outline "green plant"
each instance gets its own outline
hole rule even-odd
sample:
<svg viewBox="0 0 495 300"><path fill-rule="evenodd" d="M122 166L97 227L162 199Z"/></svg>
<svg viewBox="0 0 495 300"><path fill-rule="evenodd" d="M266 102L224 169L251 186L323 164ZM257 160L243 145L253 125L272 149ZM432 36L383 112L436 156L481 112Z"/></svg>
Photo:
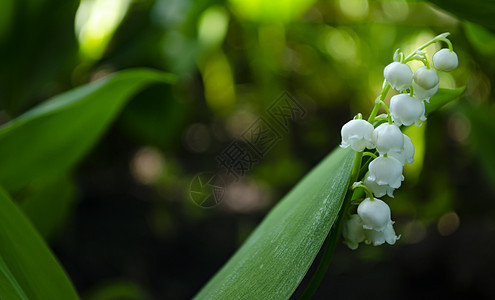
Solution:
<svg viewBox="0 0 495 300"><path fill-rule="evenodd" d="M369 129L360 127L370 123L376 125L386 122L393 124L391 113L384 101L390 89L390 81L401 82L396 88L401 89L409 88L412 84L413 76L412 71L410 76L403 76L397 81L393 78L386 81L367 122L346 131L345 126L342 130L344 147L350 146L354 151L350 149L336 149L288 193L266 217L263 221L231 259L227 262L196 296L196 299L213 299L258 298L262 299L289 298L302 280L324 242L328 238L328 244L318 267L302 298L309 299L317 288L327 269L347 218L347 212L351 202L359 200L363 190L352 193L354 188L363 186L369 198L373 199L372 192L362 184L354 185L362 175L374 154L369 152L361 152L367 147L381 149L376 144L376 138L367 135L373 134L373 126ZM418 122L425 112L429 113L461 95L465 88L453 90L438 89L435 85L436 94L426 103L422 102L427 98L420 98L423 109L414 122ZM394 57L403 64L414 59L427 62L421 50L438 41L444 41L450 43L443 34L430 41L405 58L399 50ZM368 235L369 242L377 245L385 242L385 238L380 242L369 239L377 236ZM388 138L384 142L384 155L390 151ZM381 107L385 107L387 115L376 116ZM349 246L365 240L364 234L359 241L348 241ZM395 232L393 238L389 235L386 239L391 244L395 243ZM389 70L385 69L385 77L394 76L398 74L387 74ZM402 139L397 150L401 151L404 144ZM391 226L390 215L384 220ZM400 186L400 179L398 186L391 184L393 189ZM359 114L354 122L363 117ZM413 87L407 92L413 94ZM401 174L403 167L399 164Z"/></svg>

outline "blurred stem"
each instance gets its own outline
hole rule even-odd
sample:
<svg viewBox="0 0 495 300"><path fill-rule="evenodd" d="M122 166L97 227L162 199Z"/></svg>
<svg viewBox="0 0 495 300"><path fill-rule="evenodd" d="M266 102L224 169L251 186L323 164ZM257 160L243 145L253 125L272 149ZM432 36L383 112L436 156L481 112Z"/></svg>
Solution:
<svg viewBox="0 0 495 300"><path fill-rule="evenodd" d="M319 264L308 285L299 300L307 300L311 299L322 281L331 262L342 232L343 225L346 217L345 213L347 210L353 194L352 186L358 179L360 171L363 152L357 152L355 156L354 162L347 191L337 219L333 226L327 239L327 243Z"/></svg>

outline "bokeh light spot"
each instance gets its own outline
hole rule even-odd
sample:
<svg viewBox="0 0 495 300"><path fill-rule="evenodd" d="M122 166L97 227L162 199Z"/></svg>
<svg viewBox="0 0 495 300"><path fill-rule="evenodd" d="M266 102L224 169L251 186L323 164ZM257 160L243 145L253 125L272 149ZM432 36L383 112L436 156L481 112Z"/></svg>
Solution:
<svg viewBox="0 0 495 300"><path fill-rule="evenodd" d="M134 178L139 182L143 184L151 184L157 182L161 175L163 171L164 167L164 160L161 154L157 149L150 147L143 147L137 151L131 161L131 172Z"/></svg>
<svg viewBox="0 0 495 300"><path fill-rule="evenodd" d="M351 63L356 59L357 50L357 46L355 41L353 37L345 30L328 27L325 36L325 47L327 51L335 60L344 62Z"/></svg>
<svg viewBox="0 0 495 300"><path fill-rule="evenodd" d="M201 16L198 23L198 38L201 44L208 46L218 45L221 44L225 37L227 31L229 18L227 12L223 7L219 6L215 6L207 9Z"/></svg>
<svg viewBox="0 0 495 300"><path fill-rule="evenodd" d="M132 0L82 0L76 14L75 23L75 28L80 47L81 54L85 57L93 59L100 59L104 51L114 32L124 17Z"/></svg>
<svg viewBox="0 0 495 300"><path fill-rule="evenodd" d="M368 0L339 0L339 6L342 12L347 16L352 18L357 19L365 17L368 13L369 7Z"/></svg>
<svg viewBox="0 0 495 300"><path fill-rule="evenodd" d="M469 136L471 132L471 124L468 118L462 114L458 113L456 113L449 118L448 127L448 131L451 138L458 142L464 142Z"/></svg>
<svg viewBox="0 0 495 300"><path fill-rule="evenodd" d="M210 147L211 141L211 137L210 133L208 129L204 124L197 123L191 125L187 128L185 133L184 140L186 146L190 151L198 153L204 152Z"/></svg>
<svg viewBox="0 0 495 300"><path fill-rule="evenodd" d="M269 22L286 23L301 16L316 0L293 0L289 1L285 0L273 0L269 1L259 0L229 0L232 7L236 14L243 18L251 21L264 22Z"/></svg>
<svg viewBox="0 0 495 300"><path fill-rule="evenodd" d="M418 182L421 172L423 168L425 152L425 132L427 124L427 121L424 121L420 127L414 126L409 126L404 129L404 134L410 137L414 145L415 149L414 158L414 162L410 164L408 162L404 167L404 174L410 183L414 184Z"/></svg>
<svg viewBox="0 0 495 300"><path fill-rule="evenodd" d="M395 0L393 1L382 1L381 3L382 9L386 17L394 21L401 21L405 20L408 16L409 12L409 7L408 3L404 0Z"/></svg>
<svg viewBox="0 0 495 300"><path fill-rule="evenodd" d="M459 217L456 212L451 211L444 214L438 221L437 228L441 236L447 236L452 234L458 229L460 225L460 221Z"/></svg>
<svg viewBox="0 0 495 300"><path fill-rule="evenodd" d="M201 64L201 68L204 85L204 93L206 101L211 110L216 113L225 114L230 112L235 107L236 99L234 87L234 82L232 76L232 71L229 63L223 52L217 52L204 59Z"/></svg>
<svg viewBox="0 0 495 300"><path fill-rule="evenodd" d="M239 181L231 184L227 187L224 202L230 209L237 212L241 212L245 213L255 211L259 211L267 206L269 197L268 196L267 191L259 187L257 183L253 181Z"/></svg>

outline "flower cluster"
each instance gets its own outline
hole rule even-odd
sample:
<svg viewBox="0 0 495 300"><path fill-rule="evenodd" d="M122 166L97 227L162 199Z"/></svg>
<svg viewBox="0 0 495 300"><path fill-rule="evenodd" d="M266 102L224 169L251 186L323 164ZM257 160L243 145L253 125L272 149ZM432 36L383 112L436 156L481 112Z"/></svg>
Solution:
<svg viewBox="0 0 495 300"><path fill-rule="evenodd" d="M368 120L363 120L361 113L343 126L341 131L342 139L341 147L345 148L350 147L360 154L359 162L363 156L373 157L369 163L367 172L361 180L353 184L353 188L363 188L368 197L360 200L356 214L350 214L343 228L344 243L351 249L356 249L361 241L375 246L387 243L393 245L400 237L395 232L389 206L383 201L377 198L387 195L393 197L394 190L399 188L404 178L403 173L403 166L414 161L414 146L412 140L401 131L401 126L420 125L425 119L425 104L437 91L439 87L439 79L437 71L452 71L457 67L458 63L457 55L453 50L451 42L447 39L448 33L444 33L436 37L406 57L398 50L394 56L394 62L386 66L383 73L385 80L382 91ZM432 67L425 54L422 50L434 43L443 41L450 47L439 50L432 56ZM413 72L407 63L414 60L421 61L425 65L418 68ZM384 101L390 89L397 90L397 94L391 97L389 107ZM388 113L376 116L381 107ZM373 151L365 152L366 148Z"/></svg>

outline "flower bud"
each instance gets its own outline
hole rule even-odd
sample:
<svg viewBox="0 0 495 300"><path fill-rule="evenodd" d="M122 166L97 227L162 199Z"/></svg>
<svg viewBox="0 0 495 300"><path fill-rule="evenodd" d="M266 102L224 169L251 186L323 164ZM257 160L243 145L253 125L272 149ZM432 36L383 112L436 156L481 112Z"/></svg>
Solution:
<svg viewBox="0 0 495 300"><path fill-rule="evenodd" d="M362 220L357 214L353 214L344 224L343 231L344 242L349 248L353 250L357 249L359 243L363 242L365 238Z"/></svg>
<svg viewBox="0 0 495 300"><path fill-rule="evenodd" d="M412 85L414 92L414 97L420 100L426 100L429 104L429 99L435 95L438 90L439 86L438 84L432 88L426 90L417 84L413 81Z"/></svg>
<svg viewBox="0 0 495 300"><path fill-rule="evenodd" d="M423 67L420 67L415 71L413 76L414 82L426 90L430 89L436 86L439 82L439 78L435 70L430 68L426 68L426 66L421 66Z"/></svg>
<svg viewBox="0 0 495 300"><path fill-rule="evenodd" d="M443 48L435 53L432 58L434 67L439 70L448 72L454 70L458 65L458 59L457 54L453 51L451 51L447 48Z"/></svg>
<svg viewBox="0 0 495 300"><path fill-rule="evenodd" d="M402 150L403 144L403 135L399 127L395 124L383 123L377 127L374 131L374 139L376 148L380 155L383 155L392 151L398 152Z"/></svg>
<svg viewBox="0 0 495 300"><path fill-rule="evenodd" d="M412 71L407 64L403 64L399 62L393 62L384 68L384 76L386 80L390 83L391 87L399 91L401 91L409 88L412 82L413 76Z"/></svg>
<svg viewBox="0 0 495 300"><path fill-rule="evenodd" d="M371 192L377 197L381 197L387 195L393 198L393 193L395 189L388 185L381 185L377 184L374 180L371 180L369 170L364 177L364 179L363 184L370 189Z"/></svg>
<svg viewBox="0 0 495 300"><path fill-rule="evenodd" d="M365 243L368 244L373 244L373 246L376 246L384 244L386 242L391 245L394 245L397 240L400 239L400 235L396 236L393 226L393 221L390 220L383 231L369 230L364 230L365 232Z"/></svg>
<svg viewBox="0 0 495 300"><path fill-rule="evenodd" d="M341 132L342 140L341 147L346 149L349 145L354 151L360 152L367 148L371 149L375 148L373 137L374 128L373 125L366 121L361 119L356 119L350 121L343 125Z"/></svg>
<svg viewBox="0 0 495 300"><path fill-rule="evenodd" d="M405 165L405 162L411 163L414 162L414 157L415 149L411 139L406 135L404 133L404 146L400 152L392 152L387 155L391 157L395 158L403 164L401 165Z"/></svg>
<svg viewBox="0 0 495 300"><path fill-rule="evenodd" d="M392 157L379 157L370 162L369 167L369 176L370 180L374 181L380 185L388 185L393 188L399 188L401 185L401 183L404 179L402 172L403 167L400 161Z"/></svg>
<svg viewBox="0 0 495 300"><path fill-rule="evenodd" d="M367 198L361 202L358 207L357 212L363 223L363 228L373 230L379 231L383 231L386 227L388 223L391 219L391 214L389 206L385 202L381 200L376 198L373 200Z"/></svg>
<svg viewBox="0 0 495 300"><path fill-rule="evenodd" d="M397 125L403 125L408 126L418 122L426 120L425 113L425 105L423 101L418 99L414 97L410 97L409 94L399 94L392 97L390 101L390 111L392 119Z"/></svg>

